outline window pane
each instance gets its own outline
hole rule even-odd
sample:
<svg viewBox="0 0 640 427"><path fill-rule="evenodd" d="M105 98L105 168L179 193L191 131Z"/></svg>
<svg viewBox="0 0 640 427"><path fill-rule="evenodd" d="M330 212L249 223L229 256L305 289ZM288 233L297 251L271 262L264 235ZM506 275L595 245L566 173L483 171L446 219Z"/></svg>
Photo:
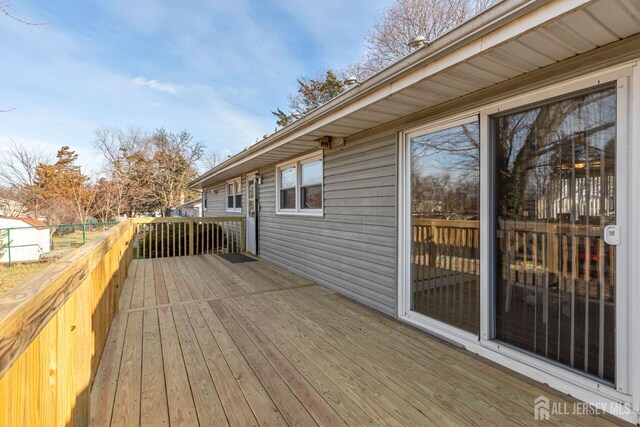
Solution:
<svg viewBox="0 0 640 427"><path fill-rule="evenodd" d="M322 160L317 160L308 163L302 164L301 169L302 179L301 185L305 186L315 184L322 184Z"/></svg>
<svg viewBox="0 0 640 427"><path fill-rule="evenodd" d="M479 182L480 163L479 140L479 126L477 121L417 136L411 139L411 232L412 240L411 273L411 310L473 333L479 333L479 212L480 193Z"/></svg>
<svg viewBox="0 0 640 427"><path fill-rule="evenodd" d="M232 195L234 192L234 184L232 183L228 183L227 186L227 195Z"/></svg>
<svg viewBox="0 0 640 427"><path fill-rule="evenodd" d="M316 186L302 187L301 190L301 204L303 209L322 209L322 188L321 184Z"/></svg>
<svg viewBox="0 0 640 427"><path fill-rule="evenodd" d="M241 182L240 180L236 181L235 182L235 194L240 194L242 193Z"/></svg>
<svg viewBox="0 0 640 427"><path fill-rule="evenodd" d="M280 188L288 188L295 187L296 177L296 167L289 167L291 168L281 169L281 179Z"/></svg>
<svg viewBox="0 0 640 427"><path fill-rule="evenodd" d="M228 209L232 209L233 207L234 196L233 195L229 195L228 197L227 195L227 207Z"/></svg>
<svg viewBox="0 0 640 427"><path fill-rule="evenodd" d="M280 190L280 209L295 209L295 188Z"/></svg>
<svg viewBox="0 0 640 427"><path fill-rule="evenodd" d="M243 195L239 194L235 196L235 206L238 210L239 209L242 207L242 196Z"/></svg>
<svg viewBox="0 0 640 427"><path fill-rule="evenodd" d="M611 382L615 382L615 246L606 245L603 238L604 227L615 222L616 87L606 89L495 118L495 204L496 337L513 345Z"/></svg>

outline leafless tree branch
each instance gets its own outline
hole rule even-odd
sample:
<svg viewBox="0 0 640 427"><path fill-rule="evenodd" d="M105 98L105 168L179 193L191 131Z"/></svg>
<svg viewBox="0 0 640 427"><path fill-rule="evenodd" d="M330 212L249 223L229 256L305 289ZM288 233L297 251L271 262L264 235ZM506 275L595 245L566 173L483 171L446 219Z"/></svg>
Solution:
<svg viewBox="0 0 640 427"><path fill-rule="evenodd" d="M47 22L37 22L29 21L23 18L19 17L9 1L0 1L0 13L2 13L8 17L20 23L27 25L34 26L50 25L53 21Z"/></svg>

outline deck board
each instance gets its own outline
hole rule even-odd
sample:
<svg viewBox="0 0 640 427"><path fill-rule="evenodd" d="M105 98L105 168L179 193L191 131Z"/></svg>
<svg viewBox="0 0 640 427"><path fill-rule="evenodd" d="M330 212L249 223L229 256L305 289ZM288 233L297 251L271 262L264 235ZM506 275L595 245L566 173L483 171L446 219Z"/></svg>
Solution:
<svg viewBox="0 0 640 427"><path fill-rule="evenodd" d="M111 422L113 426L126 426L132 420L140 420L140 412L141 383L142 361L142 340L143 312L140 311L129 314L124 342L113 411Z"/></svg>
<svg viewBox="0 0 640 427"><path fill-rule="evenodd" d="M214 255L134 261L119 302L120 311L114 320L91 394L91 421L94 426L123 425L228 425L237 426L270 425L465 425L494 424L533 425L533 399L544 394L555 402L570 402L567 397L355 303L280 268L262 261L236 265ZM611 418L585 415L551 419L551 424L596 425L616 424Z"/></svg>
<svg viewBox="0 0 640 427"><path fill-rule="evenodd" d="M143 344L142 367L141 396L141 406L140 425L145 426L169 426L166 390L159 322L157 310L145 310L143 317Z"/></svg>

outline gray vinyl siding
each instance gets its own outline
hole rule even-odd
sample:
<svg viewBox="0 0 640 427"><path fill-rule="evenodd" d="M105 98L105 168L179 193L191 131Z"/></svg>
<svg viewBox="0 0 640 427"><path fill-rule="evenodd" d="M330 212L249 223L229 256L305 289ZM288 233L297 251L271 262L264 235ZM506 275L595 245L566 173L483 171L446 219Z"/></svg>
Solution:
<svg viewBox="0 0 640 427"><path fill-rule="evenodd" d="M226 182L219 183L205 189L205 193L207 198L207 210L203 212L203 216L208 217L242 216L245 216L245 208L246 198L244 193L246 181L244 177L242 178L243 200L243 204L241 212L226 212ZM218 194L213 194L215 190Z"/></svg>
<svg viewBox="0 0 640 427"><path fill-rule="evenodd" d="M263 178L260 190L259 254L264 259L389 315L396 316L396 261L397 257L396 206L396 134L391 134L358 143L350 143L344 148L325 151L324 160L324 218L275 215L275 165L261 170Z"/></svg>

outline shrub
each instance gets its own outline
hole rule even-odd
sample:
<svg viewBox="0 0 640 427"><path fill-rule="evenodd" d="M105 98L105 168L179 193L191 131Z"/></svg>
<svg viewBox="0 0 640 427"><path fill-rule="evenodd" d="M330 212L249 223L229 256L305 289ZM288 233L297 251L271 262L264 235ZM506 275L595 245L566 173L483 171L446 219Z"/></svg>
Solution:
<svg viewBox="0 0 640 427"><path fill-rule="evenodd" d="M174 223L170 225L165 223L152 223L141 229L137 239L137 250L133 251L140 258L154 258L189 255L190 241L189 227L187 223ZM234 239L226 234L222 226L215 224L207 226L196 223L194 230L194 255L227 251L229 245L235 244Z"/></svg>

